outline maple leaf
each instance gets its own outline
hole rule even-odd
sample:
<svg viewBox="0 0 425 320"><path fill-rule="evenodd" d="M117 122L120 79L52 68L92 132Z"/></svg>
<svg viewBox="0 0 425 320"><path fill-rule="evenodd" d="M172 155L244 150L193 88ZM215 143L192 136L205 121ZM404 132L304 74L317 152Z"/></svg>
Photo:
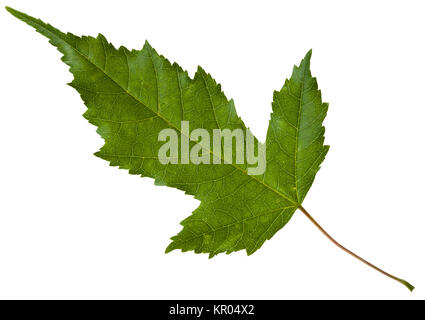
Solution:
<svg viewBox="0 0 425 320"><path fill-rule="evenodd" d="M206 161L196 164L185 161L163 164L158 155L163 144L157 139L163 129L174 129L180 142L186 141L188 147L193 148L199 141L193 138L183 126L187 122L193 128L201 128L213 136L215 130L241 130L245 136L253 136L237 115L233 101L226 98L220 87L211 76L199 66L192 80L181 67L160 55L146 42L142 50L129 50L123 47L117 49L100 34L95 38L87 36L79 37L69 33L64 33L50 25L16 10L6 7L11 14L33 27L47 38L63 54L62 61L68 65L74 78L70 85L78 91L87 107L84 117L95 126L105 143L96 156L108 161L112 165L127 170L132 174L155 179L155 184L178 188L200 200L200 205L188 218L181 222L183 228L172 240L165 252L177 249L199 253L208 253L210 257L224 252L229 253L244 249L249 256L258 249L290 220L295 211L299 209L336 245L380 272L402 283L412 290L414 286L381 270L343 247L327 234L301 205L329 149L324 143L324 128L322 124L328 109L327 103L322 102L321 93L310 71L311 50L299 65L294 67L291 77L278 92L274 92L271 117L265 145L266 153L266 170L257 174L249 174L250 168L246 161L242 163L232 161L234 156L228 161L206 142L202 146L217 162L210 163ZM264 146L253 137L254 146L259 150ZM231 150L236 154L236 146Z"/></svg>

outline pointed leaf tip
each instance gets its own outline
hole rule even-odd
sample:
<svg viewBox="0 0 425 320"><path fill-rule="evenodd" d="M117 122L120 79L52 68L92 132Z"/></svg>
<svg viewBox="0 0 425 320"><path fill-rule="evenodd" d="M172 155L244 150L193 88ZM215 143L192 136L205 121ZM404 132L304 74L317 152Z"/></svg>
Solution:
<svg viewBox="0 0 425 320"><path fill-rule="evenodd" d="M167 254L176 249L174 245L173 247L173 242L172 242L166 247L165 252L165 254Z"/></svg>
<svg viewBox="0 0 425 320"><path fill-rule="evenodd" d="M312 53L312 49L311 49L306 53L305 57L308 58L306 57L311 58Z"/></svg>
<svg viewBox="0 0 425 320"><path fill-rule="evenodd" d="M312 54L312 49L310 49L306 54L301 63L301 64L306 63L308 66L310 63L310 62Z"/></svg>
<svg viewBox="0 0 425 320"><path fill-rule="evenodd" d="M148 48L152 48L152 47L148 41L149 40L145 40L144 45L144 46Z"/></svg>
<svg viewBox="0 0 425 320"><path fill-rule="evenodd" d="M15 16L19 13L22 13L10 7L6 6L5 5L5 9L10 13Z"/></svg>
<svg viewBox="0 0 425 320"><path fill-rule="evenodd" d="M5 5L5 9L11 14L17 18L21 20L25 19L26 18L31 18L31 17L24 13L10 7L6 6Z"/></svg>

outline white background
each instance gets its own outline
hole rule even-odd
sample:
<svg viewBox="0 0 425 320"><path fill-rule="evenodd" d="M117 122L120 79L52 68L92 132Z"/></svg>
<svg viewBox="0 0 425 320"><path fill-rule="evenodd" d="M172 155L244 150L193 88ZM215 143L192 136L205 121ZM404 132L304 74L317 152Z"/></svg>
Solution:
<svg viewBox="0 0 425 320"><path fill-rule="evenodd" d="M425 298L424 143L425 5L422 1L124 1L14 1L0 2L0 85L1 89L0 132L0 298L76 298L265 299L327 298L400 299ZM91 155L102 146L102 140L82 116L85 107L76 91L65 84L73 79L57 50L32 29L6 12L5 4L51 23L59 29L77 34L96 35L101 31L116 47L141 48L146 38L161 53L193 74L199 63L222 85L227 97L234 98L239 115L261 140L265 140L273 90L279 89L309 48L313 48L312 68L326 101L330 103L326 126L326 143L332 147L304 203L305 208L341 243L386 270L413 283L417 287L413 293L354 259L334 246L298 211L289 224L249 258L244 251L208 259L207 255L176 252L163 254L170 238L181 229L179 223L197 207L198 201L174 189L154 186L151 179L132 176Z"/></svg>

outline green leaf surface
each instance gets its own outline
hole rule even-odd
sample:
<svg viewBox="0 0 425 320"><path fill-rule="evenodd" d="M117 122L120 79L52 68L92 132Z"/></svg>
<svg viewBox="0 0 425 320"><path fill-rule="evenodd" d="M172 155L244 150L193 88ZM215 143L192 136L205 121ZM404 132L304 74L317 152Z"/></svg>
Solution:
<svg viewBox="0 0 425 320"><path fill-rule="evenodd" d="M117 49L100 34L95 38L86 36L79 37L69 33L64 33L48 24L13 9L6 8L11 14L33 27L48 39L63 54L62 61L68 65L74 78L70 85L78 91L87 107L84 117L97 127L97 131L105 141L104 146L95 155L106 160L113 166L128 170L130 174L153 178L156 184L177 188L201 201L199 207L181 223L183 228L172 240L166 251L177 249L199 253L208 253L210 257L223 252L229 253L244 249L250 255L258 249L290 220L293 214L303 201L328 150L324 143L324 128L322 124L327 112L327 104L322 102L315 78L310 75L310 50L280 91L274 93L272 113L266 140L267 164L265 173L260 175L247 175L247 164L224 163L220 164L161 164L158 159L158 151L162 144L157 138L161 129L172 128L177 131L180 139L185 133L181 126L181 120L189 121L191 128L204 128L213 136L212 129L240 129L248 131L236 112L233 101L228 99L210 74L199 67L193 79L178 65L158 54L147 42L141 50L129 50L123 47ZM211 156L222 158L222 154L215 154L210 147ZM196 145L196 141L190 140L190 146Z"/></svg>

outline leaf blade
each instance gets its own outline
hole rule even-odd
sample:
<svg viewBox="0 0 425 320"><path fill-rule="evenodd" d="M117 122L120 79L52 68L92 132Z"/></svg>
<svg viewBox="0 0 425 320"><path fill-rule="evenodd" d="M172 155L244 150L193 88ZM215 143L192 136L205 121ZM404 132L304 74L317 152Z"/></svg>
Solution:
<svg viewBox="0 0 425 320"><path fill-rule="evenodd" d="M87 107L84 117L91 123L98 127L97 131L106 142L96 155L108 161L110 165L129 170L129 173L154 178L156 184L177 188L201 201L200 206L186 219L182 222L183 228L172 240L166 251L176 250L210 253L210 257L222 252L228 253L245 249L249 255L257 250L289 221L299 205L296 198L288 196L288 190L274 186L267 173L274 170L268 168L265 175L254 176L246 175L246 165L224 164L216 165L194 164L160 165L157 157L159 145L156 139L160 130L174 127L182 137L181 120L187 120L196 128L204 128L209 131L222 128L248 130L237 115L233 101L226 98L219 85L202 68L198 68L193 79L176 63L172 64L146 43L142 50L128 50L123 47L116 49L100 33L98 37L78 37L70 33L65 34L40 20L9 8L9 12L30 25L50 40L64 56L62 60L69 65L74 78L70 85L78 91Z"/></svg>

